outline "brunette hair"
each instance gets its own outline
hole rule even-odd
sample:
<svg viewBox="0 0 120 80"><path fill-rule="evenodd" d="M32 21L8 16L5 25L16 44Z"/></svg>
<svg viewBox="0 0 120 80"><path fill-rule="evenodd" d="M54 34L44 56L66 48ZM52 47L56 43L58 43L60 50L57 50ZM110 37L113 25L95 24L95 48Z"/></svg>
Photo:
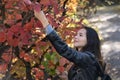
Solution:
<svg viewBox="0 0 120 80"><path fill-rule="evenodd" d="M87 43L82 49L82 51L88 51L94 54L99 61L102 66L103 64L103 59L101 53L101 45L99 37L96 31L94 31L96 30L90 27L84 26L85 27L82 27L86 29L86 33L87 37L86 35L87 39Z"/></svg>

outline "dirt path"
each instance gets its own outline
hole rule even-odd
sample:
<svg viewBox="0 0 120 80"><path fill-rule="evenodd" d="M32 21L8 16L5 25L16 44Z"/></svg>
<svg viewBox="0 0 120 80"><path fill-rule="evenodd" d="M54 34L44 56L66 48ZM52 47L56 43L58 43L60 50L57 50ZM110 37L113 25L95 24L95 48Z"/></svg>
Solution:
<svg viewBox="0 0 120 80"><path fill-rule="evenodd" d="M102 47L102 49L103 55L105 60L110 63L110 69L109 74L112 76L113 80L120 80L120 5L118 6L111 6L102 8L98 11L96 15L92 16L93 17L88 20L92 22L92 24L97 25L100 31L102 36L103 36L104 40Z"/></svg>

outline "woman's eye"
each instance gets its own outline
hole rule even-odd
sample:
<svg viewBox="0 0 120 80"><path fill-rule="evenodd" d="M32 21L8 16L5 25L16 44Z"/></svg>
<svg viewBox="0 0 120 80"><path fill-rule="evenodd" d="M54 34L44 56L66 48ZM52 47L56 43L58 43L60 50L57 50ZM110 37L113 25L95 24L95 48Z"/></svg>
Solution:
<svg viewBox="0 0 120 80"><path fill-rule="evenodd" d="M79 36L82 36L82 34L79 34Z"/></svg>

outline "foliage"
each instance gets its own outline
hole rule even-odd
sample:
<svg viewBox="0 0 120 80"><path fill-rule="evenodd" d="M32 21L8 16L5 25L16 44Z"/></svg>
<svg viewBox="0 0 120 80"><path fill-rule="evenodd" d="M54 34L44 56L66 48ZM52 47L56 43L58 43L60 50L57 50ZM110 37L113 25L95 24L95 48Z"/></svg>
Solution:
<svg viewBox="0 0 120 80"><path fill-rule="evenodd" d="M81 23L83 19L82 18L76 21L75 18L76 9L78 4L78 0L30 0L0 0L0 73L5 75L4 76L3 80L10 78L10 76L17 79L17 80L21 79L36 80L40 80L52 77L53 78L69 69L68 67L70 66L68 61L62 57L57 54L56 54L55 50L47 40L44 33L44 30L41 23L34 17L34 14L33 9L39 10L42 9L45 13L51 25L57 30L59 35L69 44L71 44L72 39L75 34L76 31L81 24ZM84 4L79 6L83 7L88 5ZM88 2L90 1L85 0ZM38 2L37 4L35 3ZM72 27L75 26L77 27ZM81 3L82 4L82 0Z"/></svg>

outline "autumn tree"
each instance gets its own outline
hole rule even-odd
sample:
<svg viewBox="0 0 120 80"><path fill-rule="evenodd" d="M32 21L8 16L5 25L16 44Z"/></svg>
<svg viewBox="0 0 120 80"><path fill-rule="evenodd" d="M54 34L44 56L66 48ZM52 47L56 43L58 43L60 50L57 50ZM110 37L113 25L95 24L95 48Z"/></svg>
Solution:
<svg viewBox="0 0 120 80"><path fill-rule="evenodd" d="M2 74L3 78L2 80L6 80L10 79L11 80L15 78L18 80L44 80L48 78L55 78L59 77L58 75L69 69L69 62L65 59L57 54L55 50L48 41L46 37L45 38L44 30L41 23L34 17L34 13L33 9L39 10L43 10L45 13L50 23L62 38L71 46L72 39L77 29L81 24L82 21L85 16L80 13L83 17L79 18L79 20L75 20L77 16L75 16L78 6L78 4L81 8L86 9L92 5L96 6L88 0L79 0L81 1L75 0L0 0L0 73ZM85 5L87 4L93 4L91 5Z"/></svg>

